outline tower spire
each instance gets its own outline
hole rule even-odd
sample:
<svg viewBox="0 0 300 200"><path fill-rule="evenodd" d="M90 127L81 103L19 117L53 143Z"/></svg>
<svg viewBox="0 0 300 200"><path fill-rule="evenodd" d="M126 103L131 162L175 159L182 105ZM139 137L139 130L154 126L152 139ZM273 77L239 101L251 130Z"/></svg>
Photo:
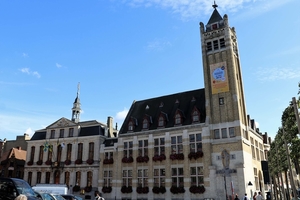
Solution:
<svg viewBox="0 0 300 200"><path fill-rule="evenodd" d="M215 10L218 6L214 0L214 4L212 6Z"/></svg>
<svg viewBox="0 0 300 200"><path fill-rule="evenodd" d="M79 97L80 91L80 81L77 86L77 95L73 104L72 113L72 121L76 122L77 123L78 123L80 119L79 116L80 118L81 106Z"/></svg>

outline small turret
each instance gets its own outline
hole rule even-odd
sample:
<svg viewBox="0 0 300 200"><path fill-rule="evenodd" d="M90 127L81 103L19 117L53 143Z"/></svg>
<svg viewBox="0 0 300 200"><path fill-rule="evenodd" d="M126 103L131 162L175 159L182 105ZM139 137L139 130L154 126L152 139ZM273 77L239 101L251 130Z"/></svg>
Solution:
<svg viewBox="0 0 300 200"><path fill-rule="evenodd" d="M72 113L72 121L78 123L80 121L80 117L81 107L79 95L80 93L80 83L78 83L77 91L77 95L73 104Z"/></svg>

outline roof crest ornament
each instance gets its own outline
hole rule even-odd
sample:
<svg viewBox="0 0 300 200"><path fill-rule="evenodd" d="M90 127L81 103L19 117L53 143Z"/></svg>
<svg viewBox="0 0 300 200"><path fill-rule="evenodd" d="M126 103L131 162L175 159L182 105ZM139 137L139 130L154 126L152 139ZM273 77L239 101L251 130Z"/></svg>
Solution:
<svg viewBox="0 0 300 200"><path fill-rule="evenodd" d="M215 1L215 0L214 1L214 5L212 5L212 6L215 10L218 6Z"/></svg>

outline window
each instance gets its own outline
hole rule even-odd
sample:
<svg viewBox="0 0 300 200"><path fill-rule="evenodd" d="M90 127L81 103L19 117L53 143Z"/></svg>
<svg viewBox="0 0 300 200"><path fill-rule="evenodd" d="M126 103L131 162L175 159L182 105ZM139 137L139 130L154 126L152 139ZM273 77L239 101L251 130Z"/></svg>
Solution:
<svg viewBox="0 0 300 200"><path fill-rule="evenodd" d="M143 122L143 129L148 129L149 128L149 124L148 119L144 119Z"/></svg>
<svg viewBox="0 0 300 200"><path fill-rule="evenodd" d="M71 154L72 148L72 144L67 144L67 149L66 160L70 160L71 162Z"/></svg>
<svg viewBox="0 0 300 200"><path fill-rule="evenodd" d="M113 152L105 152L105 159L112 159L113 157Z"/></svg>
<svg viewBox="0 0 300 200"><path fill-rule="evenodd" d="M222 138L227 138L227 128L222 128L221 130Z"/></svg>
<svg viewBox="0 0 300 200"><path fill-rule="evenodd" d="M225 48L225 42L224 38L221 38L220 41L220 48Z"/></svg>
<svg viewBox="0 0 300 200"><path fill-rule="evenodd" d="M164 116L160 115L158 119L158 127L164 127L165 125L165 120Z"/></svg>
<svg viewBox="0 0 300 200"><path fill-rule="evenodd" d="M63 138L64 138L64 129L60 129L60 136L58 137Z"/></svg>
<svg viewBox="0 0 300 200"><path fill-rule="evenodd" d="M172 150L171 154L178 154L183 153L183 147L182 140L182 136L173 136L175 137L171 137L171 152Z"/></svg>
<svg viewBox="0 0 300 200"><path fill-rule="evenodd" d="M172 168L171 170L172 186L181 187L185 186L184 185L183 169L184 168Z"/></svg>
<svg viewBox="0 0 300 200"><path fill-rule="evenodd" d="M88 157L89 159L93 159L94 157L94 142L90 142L89 145L89 153Z"/></svg>
<svg viewBox="0 0 300 200"><path fill-rule="evenodd" d="M219 99L219 105L224 105L224 98L222 97L220 98Z"/></svg>
<svg viewBox="0 0 300 200"><path fill-rule="evenodd" d="M234 127L229 127L229 137L235 137L235 134Z"/></svg>
<svg viewBox="0 0 300 200"><path fill-rule="evenodd" d="M80 187L81 179L81 172L79 171L77 172L76 173L76 178L75 182L76 180L75 185L79 185Z"/></svg>
<svg viewBox="0 0 300 200"><path fill-rule="evenodd" d="M51 161L52 161L53 153L52 154L53 150L52 152L53 146L54 145L49 145L48 154L48 160Z"/></svg>
<svg viewBox="0 0 300 200"><path fill-rule="evenodd" d="M133 122L131 121L129 121L128 126L128 131L133 131Z"/></svg>
<svg viewBox="0 0 300 200"><path fill-rule="evenodd" d="M216 23L211 25L213 31L214 30L218 28L218 24Z"/></svg>
<svg viewBox="0 0 300 200"><path fill-rule="evenodd" d="M28 185L32 185L32 172L28 172L28 177L27 182L30 184Z"/></svg>
<svg viewBox="0 0 300 200"><path fill-rule="evenodd" d="M68 186L70 186L70 172L65 172L65 184Z"/></svg>
<svg viewBox="0 0 300 200"><path fill-rule="evenodd" d="M48 185L50 182L50 172L46 172L46 176L45 181Z"/></svg>
<svg viewBox="0 0 300 200"><path fill-rule="evenodd" d="M148 140L139 140L138 143L138 156L148 156Z"/></svg>
<svg viewBox="0 0 300 200"><path fill-rule="evenodd" d="M57 162L60 162L61 160L62 151L62 147L63 146L59 145L57 147Z"/></svg>
<svg viewBox="0 0 300 200"><path fill-rule="evenodd" d="M126 158L131 157L132 157L133 149L132 150L133 146L133 142L131 141L129 142L124 142L124 157L128 157Z"/></svg>
<svg viewBox="0 0 300 200"><path fill-rule="evenodd" d="M157 155L155 156L165 154L165 139L163 138L155 138L154 141L154 155Z"/></svg>
<svg viewBox="0 0 300 200"><path fill-rule="evenodd" d="M181 114L177 112L175 116L175 125L177 125L182 124L182 118Z"/></svg>
<svg viewBox="0 0 300 200"><path fill-rule="evenodd" d="M218 40L214 40L213 42L214 50L218 50L219 48Z"/></svg>
<svg viewBox="0 0 300 200"><path fill-rule="evenodd" d="M74 132L74 128L69 128L69 137L73 137Z"/></svg>
<svg viewBox="0 0 300 200"><path fill-rule="evenodd" d="M192 186L199 186L204 184L203 168L204 167L200 166L198 167L191 167L190 169L191 185Z"/></svg>
<svg viewBox="0 0 300 200"><path fill-rule="evenodd" d="M93 173L90 171L88 171L87 174L87 179L86 186L92 186L92 181Z"/></svg>
<svg viewBox="0 0 300 200"><path fill-rule="evenodd" d="M200 133L196 134L190 134L189 136L190 148L190 152L201 152L202 150L202 134Z"/></svg>
<svg viewBox="0 0 300 200"><path fill-rule="evenodd" d="M50 139L54 139L55 137L55 130L51 130L51 132Z"/></svg>
<svg viewBox="0 0 300 200"><path fill-rule="evenodd" d="M138 180L138 187L148 187L148 169L138 169L138 176L137 174Z"/></svg>
<svg viewBox="0 0 300 200"><path fill-rule="evenodd" d="M35 146L32 146L31 148L30 161L34 162L32 161L34 161L35 151Z"/></svg>
<svg viewBox="0 0 300 200"><path fill-rule="evenodd" d="M36 184L41 183L41 172L37 172L37 178L36 183L38 183Z"/></svg>
<svg viewBox="0 0 300 200"><path fill-rule="evenodd" d="M200 114L198 110L196 109L198 108L194 108L193 112L192 113L192 119L193 123L201 121L200 120Z"/></svg>
<svg viewBox="0 0 300 200"><path fill-rule="evenodd" d="M207 42L207 51L212 51L212 42Z"/></svg>
<svg viewBox="0 0 300 200"><path fill-rule="evenodd" d="M40 146L39 153L39 160L42 161L43 161L43 160L44 146Z"/></svg>
<svg viewBox="0 0 300 200"><path fill-rule="evenodd" d="M77 159L81 159L82 160L83 149L83 145L84 144L80 143L78 145L78 154L77 152L78 156L77 154Z"/></svg>
<svg viewBox="0 0 300 200"><path fill-rule="evenodd" d="M216 139L220 139L220 130L219 129L215 129L214 132L214 138Z"/></svg>
<svg viewBox="0 0 300 200"><path fill-rule="evenodd" d="M163 186L164 188L165 184L165 168L157 168L155 169L154 170L154 176L153 174L154 180L154 186L160 187Z"/></svg>
<svg viewBox="0 0 300 200"><path fill-rule="evenodd" d="M123 183L121 184L124 186L128 186L126 187L131 186L132 186L132 170L123 170L122 173L122 179Z"/></svg>
<svg viewBox="0 0 300 200"><path fill-rule="evenodd" d="M103 174L104 173L103 177L104 179L104 185L102 186L107 187L112 186L112 170L104 170Z"/></svg>

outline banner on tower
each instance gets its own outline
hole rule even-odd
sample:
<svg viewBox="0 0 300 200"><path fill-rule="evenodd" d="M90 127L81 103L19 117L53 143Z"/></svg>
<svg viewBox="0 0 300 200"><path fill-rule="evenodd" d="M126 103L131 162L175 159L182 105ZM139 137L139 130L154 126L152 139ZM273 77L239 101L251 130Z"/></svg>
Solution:
<svg viewBox="0 0 300 200"><path fill-rule="evenodd" d="M211 80L212 94L215 94L223 92L228 92L229 90L228 75L227 71L227 67L226 62L218 62L220 63L211 64L210 66L211 76Z"/></svg>

